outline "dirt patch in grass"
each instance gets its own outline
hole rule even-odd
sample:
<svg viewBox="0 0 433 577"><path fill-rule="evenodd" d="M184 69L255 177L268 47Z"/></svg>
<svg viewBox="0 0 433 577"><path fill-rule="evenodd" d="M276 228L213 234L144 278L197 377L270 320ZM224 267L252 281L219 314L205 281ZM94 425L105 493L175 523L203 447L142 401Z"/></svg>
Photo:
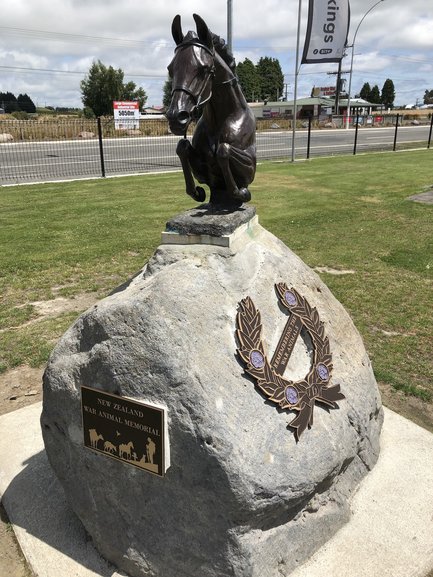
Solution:
<svg viewBox="0 0 433 577"><path fill-rule="evenodd" d="M357 272L351 269L335 269L324 266L318 266L320 267L315 267L314 270L320 273L327 273L333 275L339 276L340 275L354 274Z"/></svg>
<svg viewBox="0 0 433 577"><path fill-rule="evenodd" d="M5 414L31 404L38 402L42 400L42 382L43 368L32 368L28 366L22 366L10 370L0 375L0 389L1 393L0 400L0 415Z"/></svg>
<svg viewBox="0 0 433 577"><path fill-rule="evenodd" d="M11 369L0 375L0 415L10 412L31 404L42 400L42 378L44 367L35 368L25 365ZM46 301L36 301L28 303L33 306L38 316L13 329L18 329L65 313L74 312L78 313L90 307L97 301L97 297L96 293L82 293L70 299L61 297Z"/></svg>
<svg viewBox="0 0 433 577"><path fill-rule="evenodd" d="M69 299L64 297L57 297L54 299L46 301L35 301L21 305L15 308L23 308L28 306L32 306L37 316L34 318L18 326L12 327L13 328L18 329L44 320L51 317L55 317L61 314L71 312L80 312L90 307L96 302L97 298L96 293L83 293L77 295L73 298ZM0 330L1 333L11 328Z"/></svg>
<svg viewBox="0 0 433 577"><path fill-rule="evenodd" d="M96 302L97 298L96 293L84 293L76 296L72 299L62 297L58 297L49 301L36 301L29 304L34 306L39 316L45 318L49 316L55 316L62 313L76 311L80 311L90 307Z"/></svg>

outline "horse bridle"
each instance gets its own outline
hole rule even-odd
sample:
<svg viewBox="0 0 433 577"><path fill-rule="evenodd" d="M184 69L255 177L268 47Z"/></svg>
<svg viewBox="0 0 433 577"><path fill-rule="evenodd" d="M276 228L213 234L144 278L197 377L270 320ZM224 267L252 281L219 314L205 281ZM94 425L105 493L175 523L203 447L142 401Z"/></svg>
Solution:
<svg viewBox="0 0 433 577"><path fill-rule="evenodd" d="M194 94L187 86L183 85L172 88L171 97L177 91L183 92L189 95L194 100L194 105L191 111L191 117L197 119L199 108L208 102L212 96L212 87L210 87L208 96L206 98L202 99L209 82L214 80L215 72L215 64L213 64L208 73L201 89L198 95ZM178 45L175 51L176 52L180 49L184 49L191 46L195 46L206 51L206 52L212 56L214 62L215 56L215 52L203 44L197 42L191 41ZM223 84L227 84L237 80L236 75L231 78L221 83Z"/></svg>
<svg viewBox="0 0 433 577"><path fill-rule="evenodd" d="M210 100L212 96L212 90L210 87L208 98L202 99L204 93L208 85L209 81L212 81L215 75L215 65L213 64L207 75L204 83L198 95L194 94L189 88L190 87L183 85L172 87L171 97L177 91L183 92L189 95L194 100L194 105L191 111L191 116L193 117L198 114L198 109ZM191 41L177 46L175 52L181 49L185 49L191 46L196 46L208 52L212 57L214 62L215 55L214 51L210 49L206 46L200 43Z"/></svg>

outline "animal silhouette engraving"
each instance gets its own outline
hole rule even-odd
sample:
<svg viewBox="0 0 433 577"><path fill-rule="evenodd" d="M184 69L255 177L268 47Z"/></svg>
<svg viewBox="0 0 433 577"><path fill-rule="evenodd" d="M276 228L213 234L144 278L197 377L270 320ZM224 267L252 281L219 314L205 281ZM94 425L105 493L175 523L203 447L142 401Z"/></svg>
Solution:
<svg viewBox="0 0 433 577"><path fill-rule="evenodd" d="M107 452L114 454L117 452L116 446L112 443L109 441L105 441L104 446L104 451Z"/></svg>
<svg viewBox="0 0 433 577"><path fill-rule="evenodd" d="M132 458L132 450L134 449L133 442L131 441L126 444L120 444L119 447L119 455L121 459L131 460Z"/></svg>
<svg viewBox="0 0 433 577"><path fill-rule="evenodd" d="M104 440L103 436L102 435L97 433L96 429L90 429L89 432L90 443L92 448L97 449L98 443L100 440Z"/></svg>

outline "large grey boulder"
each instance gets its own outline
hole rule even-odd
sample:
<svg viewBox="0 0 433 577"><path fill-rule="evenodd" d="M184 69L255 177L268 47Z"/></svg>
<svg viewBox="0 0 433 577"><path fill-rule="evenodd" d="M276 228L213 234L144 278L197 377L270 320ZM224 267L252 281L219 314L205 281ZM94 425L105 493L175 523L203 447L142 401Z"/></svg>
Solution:
<svg viewBox="0 0 433 577"><path fill-rule="evenodd" d="M289 574L350 518L350 496L377 460L382 414L380 399L368 356L352 320L317 275L280 241L252 219L225 247L206 244L183 244L187 230L161 244L144 269L125 285L84 313L60 340L50 358L44 377L44 404L41 422L48 457L65 490L67 498L103 556L134 577L280 577ZM288 425L295 413L278 410L256 387L236 353L235 322L239 302L249 295L261 313L264 344L270 356L275 349L287 318L278 305L274 285L281 281L294 288L317 310L329 339L333 365L332 382L340 384L344 398L336 409L314 408L314 424L297 440ZM167 407L171 463L164 479L84 448L80 404L80 385L139 400L151 402ZM304 377L311 365L311 343L303 333L296 344L285 376L295 380Z"/></svg>

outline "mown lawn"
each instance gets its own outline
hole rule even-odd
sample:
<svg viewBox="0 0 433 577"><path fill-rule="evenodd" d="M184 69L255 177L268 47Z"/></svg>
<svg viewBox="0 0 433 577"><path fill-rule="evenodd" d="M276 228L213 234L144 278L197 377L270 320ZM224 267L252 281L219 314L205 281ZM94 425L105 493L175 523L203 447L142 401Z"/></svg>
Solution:
<svg viewBox="0 0 433 577"><path fill-rule="evenodd" d="M280 238L311 267L325 267L332 271L320 273L325 282L351 314L366 343L379 382L431 403L433 395L433 337L432 332L433 290L433 206L409 201L408 196L433 188L432 151L407 152L323 158L297 163L266 163L259 166L255 182L251 188L261 224ZM38 315L32 302L94 291L102 297L138 270L158 246L165 223L172 215L195 205L185 194L182 174L171 174L0 188L0 372L22 364L43 366L55 341L73 320L75 313L66 313L35 323L27 323ZM337 276L334 271L352 271Z"/></svg>

